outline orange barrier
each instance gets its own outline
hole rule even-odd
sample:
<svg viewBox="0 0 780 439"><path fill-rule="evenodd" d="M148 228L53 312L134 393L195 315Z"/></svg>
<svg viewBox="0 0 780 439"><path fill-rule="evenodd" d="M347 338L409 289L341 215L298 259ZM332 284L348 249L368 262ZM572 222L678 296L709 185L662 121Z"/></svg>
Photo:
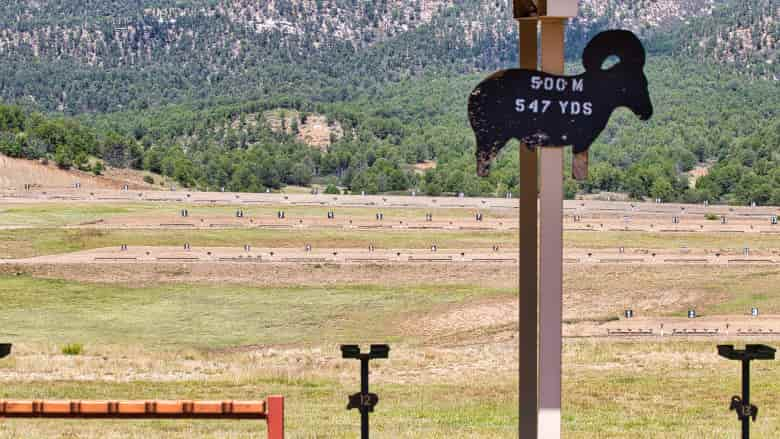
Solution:
<svg viewBox="0 0 780 439"><path fill-rule="evenodd" d="M0 400L0 418L49 418L72 419L260 419L266 420L268 439L284 439L284 396L270 396L264 401L167 401L163 400L135 401L21 400Z"/></svg>

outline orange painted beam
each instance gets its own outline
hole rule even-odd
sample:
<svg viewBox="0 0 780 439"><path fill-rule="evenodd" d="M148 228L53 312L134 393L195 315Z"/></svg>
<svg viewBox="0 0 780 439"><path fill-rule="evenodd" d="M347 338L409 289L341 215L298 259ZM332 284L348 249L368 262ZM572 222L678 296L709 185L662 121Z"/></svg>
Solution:
<svg viewBox="0 0 780 439"><path fill-rule="evenodd" d="M134 401L31 400L0 400L0 418L46 418L69 419L266 419L268 439L284 439L284 398L280 396L269 396L267 401L192 401L184 400L178 401L156 400Z"/></svg>
<svg viewBox="0 0 780 439"><path fill-rule="evenodd" d="M265 401L172 401L158 400L136 401L93 401L41 400L0 400L0 417L15 418L45 417L50 418L177 418L195 419L200 418L223 419L265 419L268 415Z"/></svg>

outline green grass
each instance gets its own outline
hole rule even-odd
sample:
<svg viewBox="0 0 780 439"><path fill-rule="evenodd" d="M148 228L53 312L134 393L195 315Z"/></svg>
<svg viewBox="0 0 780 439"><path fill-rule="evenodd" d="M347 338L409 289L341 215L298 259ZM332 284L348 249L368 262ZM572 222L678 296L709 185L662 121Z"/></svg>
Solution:
<svg viewBox="0 0 780 439"><path fill-rule="evenodd" d="M511 232L484 232L430 231L421 230L401 231L315 229L311 230L274 230L252 229L214 230L174 230L152 229L130 230L30 228L26 229L0 230L0 259L21 258L78 251L127 244L131 246L179 246L188 241L192 246L207 247L223 246L240 247L248 243L257 248L301 248L308 243L317 248L367 248L371 243L378 248L429 248L432 243L438 243L441 249L451 248L462 249L476 248L489 249L495 244L516 247L517 235Z"/></svg>
<svg viewBox="0 0 780 439"><path fill-rule="evenodd" d="M320 288L292 287L269 288L243 285L165 284L136 287L32 278L25 276L0 277L0 303L4 304L0 318L0 338L28 342L70 343L75 340L86 345L103 344L143 344L149 347L190 347L215 349L254 344L317 343L370 340L380 337L389 341L398 341L404 336L395 323L439 305L451 304L479 298L512 295L512 290L491 289L470 285L441 287L422 285L402 289L377 285L334 285Z"/></svg>
<svg viewBox="0 0 780 439"><path fill-rule="evenodd" d="M0 259L29 257L116 246L124 243L134 246L180 246L184 241L196 246L242 246L249 242L255 247L285 247L298 248L309 242L316 248L367 248L369 244L384 248L428 248L433 243L438 243L440 248L476 248L489 249L495 244L505 247L515 247L518 240L517 232L501 231L443 231L411 230L401 231L318 229L300 230L235 229L227 230L179 230L145 229L128 230L87 228L81 229L39 228L0 230ZM566 248L598 249L635 248L658 249L677 249L684 245L691 248L740 250L745 247L757 250L780 249L780 236L766 236L755 234L679 234L604 232L568 232L564 235Z"/></svg>
<svg viewBox="0 0 780 439"><path fill-rule="evenodd" d="M0 229L0 259L21 258L117 246L124 243L134 246L180 246L184 241L196 246L242 246L248 242L257 247L285 247L298 248L309 242L316 248L367 248L369 244L384 248L427 248L433 243L438 243L440 248L478 248L489 249L495 244L505 247L515 247L518 240L517 232L501 231L444 231L410 230L402 231L321 229L295 230L239 229L224 230L102 229L93 228L73 229L47 228ZM568 232L564 235L566 248L598 249L635 248L658 249L676 249L683 246L715 250L720 249L738 251L745 247L757 250L780 249L780 236L751 234L724 233L720 234L675 234L615 232Z"/></svg>
<svg viewBox="0 0 780 439"><path fill-rule="evenodd" d="M326 218L328 211L334 210L338 219L348 218L358 220L374 219L376 212L382 212L386 222L395 221L424 220L426 213L432 213L436 221L473 218L474 210L459 208L420 208L348 207L308 206L282 205L261 206L237 204L171 203L138 202L134 203L92 202L75 202L71 203L55 202L43 202L32 204L6 204L0 211L0 226L15 225L25 225L39 227L55 227L78 224L101 219L121 220L122 217L136 217L140 214L148 215L178 217L181 208L187 208L191 217L204 217L224 216L232 218L239 207L244 210L245 217L275 219L278 210L284 210L288 219L306 218ZM492 218L516 218L516 213L510 209L487 209L486 216ZM328 196L322 200L331 200Z"/></svg>
<svg viewBox="0 0 780 439"><path fill-rule="evenodd" d="M776 249L780 248L780 235L764 235L755 233L674 233L624 232L613 231L607 232L589 232L569 231L564 234L564 245L568 248L601 249L607 248L614 249L621 247L632 248L661 249L677 249L684 246L695 249L728 249L741 251L745 247L757 250Z"/></svg>
<svg viewBox="0 0 780 439"><path fill-rule="evenodd" d="M36 227L53 227L71 225L76 225L81 223L95 221L99 219L125 215L137 214L154 211L159 208L153 204L137 203L125 204L92 203L74 202L71 203L10 204L6 205L0 211L0 226L21 225Z"/></svg>
<svg viewBox="0 0 780 439"><path fill-rule="evenodd" d="M18 346L11 358L0 361L0 372L25 373L25 365L32 361L36 372L56 376L64 369L80 374L118 376L127 368L136 373L155 373L165 358L190 359L208 369L218 363L222 372L213 378L172 382L135 380L129 382L92 380L4 381L0 398L105 399L257 399L273 393L286 396L288 437L353 438L359 430L359 415L345 410L346 396L359 388L357 361L342 362L333 351L338 343L390 342L394 347L392 361L400 368L416 362L404 351L415 350L416 336L401 325L434 309L487 298L513 296L515 292L469 285L444 287L424 285L401 289L380 285L339 285L320 288L271 288L240 285L167 284L133 287L114 284L95 284L12 276L0 278L0 302L5 305L0 317L0 339L14 341ZM511 377L471 376L467 379L425 384L374 384L371 389L382 396L372 426L375 437L396 438L492 438L513 437L517 420L516 380ZM101 421L9 420L0 423L0 438L76 437L81 438L265 438L263 422L185 422L171 421L105 422ZM328 367L318 368L314 362L287 376L283 369L263 368L264 357L238 353L229 348L246 345L280 345L277 355L287 355L294 366L296 354L284 354L285 346L328 346L321 355L306 353L296 361L316 361L328 354ZM60 345L78 340L87 354L57 359ZM248 372L228 380L232 367ZM372 368L378 372L390 366L377 364ZM41 353L36 346L49 346ZM177 371L175 364L166 369Z"/></svg>
<svg viewBox="0 0 780 439"><path fill-rule="evenodd" d="M4 384L0 397L28 398L101 399L117 398L126 399L180 398L185 399L258 399L270 394L284 394L286 401L286 438L356 438L359 433L359 413L345 410L347 395L359 390L358 370L351 370L349 382L341 383L335 380L308 380L304 381L266 380L222 382L218 381L166 383L152 382L113 383L40 382ZM380 403L371 419L372 437L385 438L507 438L516 437L517 409L515 385L510 382L487 381L479 385L438 385L428 386L373 384L372 391L380 395ZM101 438L265 438L265 424L261 421L122 421L4 420L0 426L0 438L22 437L27 438L60 437Z"/></svg>
<svg viewBox="0 0 780 439"><path fill-rule="evenodd" d="M711 287L728 292L728 298L712 306L710 311L715 314L748 314L752 306L758 307L762 314L780 314L780 291L778 287L780 283L780 269L765 268L742 272L725 273L716 280L710 281Z"/></svg>
<svg viewBox="0 0 780 439"><path fill-rule="evenodd" d="M61 352L65 355L70 355L74 356L79 355L83 353L83 345L79 343L71 343L62 347Z"/></svg>
<svg viewBox="0 0 780 439"><path fill-rule="evenodd" d="M377 374L429 366L454 358L446 375L421 384L380 381L372 387L382 399L371 421L375 438L517 438L517 374L506 367L516 364L516 352L509 348L492 370L460 374L457 369L481 356L482 344L443 354L429 345L435 341L400 324L426 319L428 312L455 308L469 302L517 294L513 289L491 288L489 276L465 285L400 287L380 277L370 285L284 286L238 284L152 283L137 285L87 283L22 276L0 276L0 340L17 342L18 348L10 358L0 361L0 398L149 399L154 398L253 399L277 392L286 395L288 438L355 438L359 427L359 415L345 410L346 396L358 390L357 363L341 363L336 356L339 342L389 342L395 347L388 365L376 364ZM739 431L735 415L727 409L730 396L739 392L739 367L715 355L715 341L644 341L565 340L563 424L565 438L734 438ZM178 245L211 246L299 247L308 242L317 247L366 247L427 248L434 240L443 248L485 248L516 245L517 233L492 232L364 231L324 230L285 231L244 229L206 231L61 229L57 226L114 216L160 213L160 205L53 205L0 209L0 226L36 214L35 228L0 231L0 257L22 257L120 245ZM634 267L575 267L565 271L565 283L578 318L609 318L634 301L656 304L646 315L683 315L691 299L702 314L743 314L756 305L763 314L780 313L780 270L768 267L670 266ZM261 422L185 422L169 421L111 422L5 420L0 423L0 438L265 438ZM643 248L780 249L780 237L754 234L671 234L628 232L566 232L567 248ZM755 362L753 398L761 410L753 429L756 437L775 437L780 428L780 402L773 399L780 391L780 371L773 362ZM230 348L251 345L274 345L283 358L270 359ZM235 206L190 206L191 215L232 215ZM324 215L328 208L286 207L288 219L300 215ZM173 371L184 374L174 383L137 377L147 373L164 375ZM60 356L64 344L83 344L83 355ZM350 215L372 218L377 209L350 209ZM277 207L251 208L246 213L274 215ZM424 210L400 210L397 216L424 217ZM186 375L202 365L206 378L194 379ZM433 212L438 215L472 215L466 210ZM680 301L660 300L668 293L679 292ZM62 378L67 372L83 375L85 379ZM175 217L181 205L164 207ZM425 350L423 357L414 357L408 350ZM123 383L123 371L136 378ZM314 360L329 355L324 367ZM299 355L297 347L315 349ZM397 214L383 208L386 219Z"/></svg>
<svg viewBox="0 0 780 439"><path fill-rule="evenodd" d="M739 393L739 364L717 357L714 341L619 342L598 340L567 340L564 345L563 428L564 437L577 439L668 438L730 439L738 436L739 425L728 405L731 396ZM357 362L344 364L345 369L339 377L301 378L266 375L234 380L186 380L177 382L7 381L0 390L0 398L105 399L253 399L271 394L283 394L286 398L286 423L288 438L355 438L359 429L359 415L345 410L346 395L357 391ZM450 384L374 384L371 389L380 395L380 403L371 418L373 438L517 438L517 376L496 365L496 374L477 377L469 376ZM87 438L211 438L265 438L262 422L218 422L142 421L138 422L6 420L0 425L0 438L72 437ZM754 362L752 376L753 384L752 401L760 407L758 421L751 426L756 438L772 438L780 428L780 403L775 397L780 390L780 369L772 362Z"/></svg>
<svg viewBox="0 0 780 439"><path fill-rule="evenodd" d="M693 437L730 439L739 436L739 426L735 414L727 409L731 396L740 393L740 364L717 357L715 341L616 342L596 341L568 342L565 349L564 408L564 429L567 438L689 438ZM753 392L750 399L760 407L758 421L751 426L756 438L776 437L776 432L780 430L780 403L775 397L780 389L780 370L771 362L753 362ZM735 344L743 345L743 339Z"/></svg>
<svg viewBox="0 0 780 439"><path fill-rule="evenodd" d="M233 217L237 205L195 205L180 203L164 204L142 203L59 203L9 204L0 209L0 226L27 225L22 229L0 230L0 258L20 258L115 246L121 244L153 246L180 246L184 241L199 246L241 246L249 242L258 247L301 247L306 242L320 248L364 248L371 244L386 248L428 248L434 241L444 248L490 248L495 244L505 247L516 247L518 232L452 231L409 230L405 231L340 230L333 229L287 230L235 229L229 230L174 230L142 229L138 230L64 229L60 227L104 219L121 222L121 217L136 218L143 215L156 215L164 222L177 217L181 208L188 207L191 217ZM573 232L564 234L566 247L598 250L619 248L674 249L683 246L692 248L740 250L745 247L760 250L780 248L780 235L735 233ZM440 208L436 209L376 208L355 207L351 208L335 208L337 219L372 220L377 210L385 213L385 223L423 219L426 212L431 211L436 221L468 219L474 214L470 209ZM242 206L247 217L274 218L278 209L285 209L288 219L305 218L325 218L329 206ZM488 217L515 221L516 211L495 209L487 211Z"/></svg>

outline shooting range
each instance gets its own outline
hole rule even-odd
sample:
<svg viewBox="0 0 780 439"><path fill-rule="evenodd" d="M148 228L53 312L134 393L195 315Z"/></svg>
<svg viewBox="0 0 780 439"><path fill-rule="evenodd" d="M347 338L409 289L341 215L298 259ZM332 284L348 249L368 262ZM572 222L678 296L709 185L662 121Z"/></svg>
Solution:
<svg viewBox="0 0 780 439"><path fill-rule="evenodd" d="M774 360L780 336L780 172L780 100L776 1L504 0L349 2L342 0L263 2L129 2L112 10L109 0L93 0L80 7L73 2L14 2L1 9L0 51L7 78L0 82L0 403L0 438L348 438L591 439L775 437L780 429L780 371Z"/></svg>
<svg viewBox="0 0 780 439"><path fill-rule="evenodd" d="M561 392L563 272L563 145L573 145L572 175L580 181L588 177L588 149L605 127L612 112L617 106L627 106L644 121L654 114L643 70L646 58L644 48L636 36L628 31L614 30L600 33L589 42L583 54L584 75L564 76L564 38L568 19L577 15L577 0L551 0L533 3L516 0L514 13L519 25L520 68L495 72L472 92L469 103L469 116L477 141L477 173L482 176L488 175L491 163L510 139L520 140L520 313L519 317L520 367L519 371L520 419L520 437L559 438L561 434ZM601 67L610 55L621 59L618 64L606 70Z"/></svg>

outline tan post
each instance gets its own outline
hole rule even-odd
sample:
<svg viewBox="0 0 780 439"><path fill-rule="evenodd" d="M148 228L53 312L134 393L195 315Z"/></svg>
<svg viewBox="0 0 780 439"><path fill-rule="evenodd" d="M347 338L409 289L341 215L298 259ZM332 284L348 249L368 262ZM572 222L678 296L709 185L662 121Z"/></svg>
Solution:
<svg viewBox="0 0 780 439"><path fill-rule="evenodd" d="M531 151L522 144L520 150L520 224L519 371L519 438L524 439L561 439L562 307L563 229L562 224L563 202L563 148L541 148ZM539 25L541 22L541 70L553 74L564 74L564 41L567 18L577 15L577 0L514 0L515 18L519 20L520 40L520 68L534 70L539 68ZM585 178L587 174L587 154L575 155L572 172L576 178Z"/></svg>
<svg viewBox="0 0 780 439"><path fill-rule="evenodd" d="M539 353L540 387L539 438L550 439L559 439L561 435L561 387L562 365L562 307L563 235L562 215L563 211L563 161L564 147L541 148L540 159L541 178L540 203L540 248ZM564 74L564 41L567 19L560 17L543 17L541 23L541 62L543 71L553 74Z"/></svg>
<svg viewBox="0 0 780 439"><path fill-rule="evenodd" d="M519 224L520 241L519 254L519 438L536 438L538 429L538 360L537 356L538 336L538 264L537 256L538 224L538 158L536 150L530 150L524 145L520 145L520 158L519 193L520 201ZM519 22L519 52L520 68L529 69L538 69L538 18L527 16L535 13L534 5L527 1L515 0L515 17Z"/></svg>

